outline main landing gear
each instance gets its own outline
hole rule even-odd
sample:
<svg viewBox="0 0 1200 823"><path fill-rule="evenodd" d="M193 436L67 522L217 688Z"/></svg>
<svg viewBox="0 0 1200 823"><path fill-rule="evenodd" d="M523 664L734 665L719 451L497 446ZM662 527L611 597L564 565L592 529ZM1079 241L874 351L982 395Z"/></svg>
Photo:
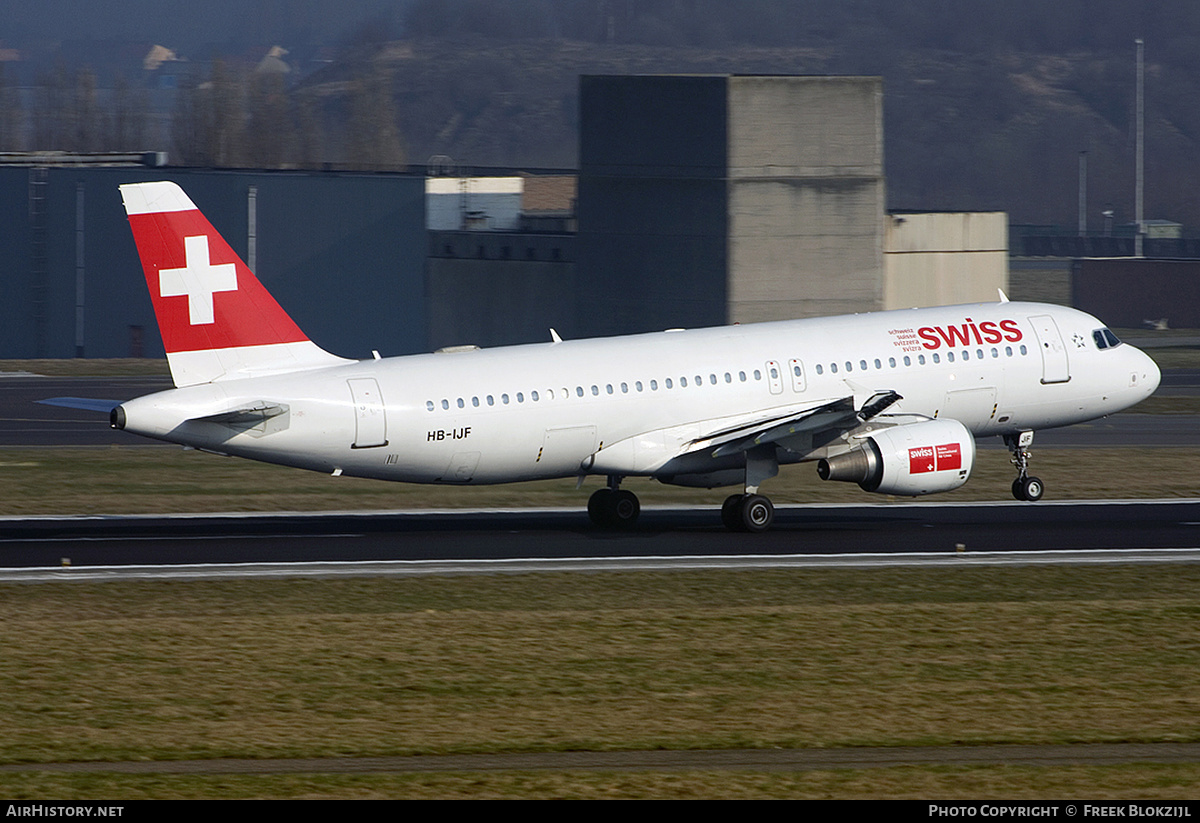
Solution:
<svg viewBox="0 0 1200 823"><path fill-rule="evenodd" d="M774 514L773 503L766 497L755 493L733 494L724 501L721 512L722 522L730 531L756 533L765 531L772 525Z"/></svg>
<svg viewBox="0 0 1200 823"><path fill-rule="evenodd" d="M640 504L636 495L632 492L620 489L619 484L622 478L614 475L608 477L608 486L593 493L588 501L588 514L594 525L604 528L629 528L636 522L640 513Z"/></svg>
<svg viewBox="0 0 1200 823"><path fill-rule="evenodd" d="M746 473L743 494L730 496L723 502L721 514L723 524L731 531L757 533L766 531L773 523L774 509L770 499L758 493L759 484L779 473L776 449L772 443L746 451Z"/></svg>
<svg viewBox="0 0 1200 823"><path fill-rule="evenodd" d="M759 483L778 474L778 461L774 445L768 445L747 451L744 493L732 495L725 500L721 510L722 523L731 531L756 533L763 532L771 527L774 517L774 507L768 498L758 493ZM594 492L588 500L588 516L596 527L610 529L631 528L636 522L640 513L640 505L636 494L619 488L622 476L609 474L606 486Z"/></svg>
<svg viewBox="0 0 1200 823"><path fill-rule="evenodd" d="M1022 501L1035 502L1041 499L1044 493L1044 485L1039 478L1028 475L1028 463L1030 455L1028 448L1032 443L1034 432L1028 431L1013 435L1003 435L1004 442L1012 454L1012 462L1017 469L1019 475L1012 485L1012 493L1015 499Z"/></svg>

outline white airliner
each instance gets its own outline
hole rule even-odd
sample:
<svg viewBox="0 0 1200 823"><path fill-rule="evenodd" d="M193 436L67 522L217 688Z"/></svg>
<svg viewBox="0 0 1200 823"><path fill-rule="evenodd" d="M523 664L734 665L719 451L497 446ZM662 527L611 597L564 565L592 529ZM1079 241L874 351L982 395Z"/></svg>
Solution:
<svg viewBox="0 0 1200 823"><path fill-rule="evenodd" d="M956 489L968 480L975 457L975 436L1001 435L1013 454L1016 499L1040 499L1043 483L1028 473L1028 448L1035 430L1083 422L1126 409L1155 392L1161 374L1153 361L1086 313L1055 305L1001 302L565 341L551 331L551 342L491 349L464 346L421 355L359 361L332 356L307 338L179 187L168 181L121 186L176 388L114 405L109 416L114 428L205 450L330 473L418 483L478 484L599 475L608 483L588 500L589 515L598 526L630 526L640 514L638 498L618 485L627 476L649 476L665 483L703 487L742 486L722 507L723 522L733 530L762 531L773 522L773 504L757 490L785 464L813 460L822 479L857 482L867 492L912 496Z"/></svg>

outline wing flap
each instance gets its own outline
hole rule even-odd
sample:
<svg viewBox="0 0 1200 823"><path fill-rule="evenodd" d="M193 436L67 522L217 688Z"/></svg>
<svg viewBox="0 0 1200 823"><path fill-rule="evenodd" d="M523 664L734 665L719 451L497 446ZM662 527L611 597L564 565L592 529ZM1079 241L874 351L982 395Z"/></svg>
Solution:
<svg viewBox="0 0 1200 823"><path fill-rule="evenodd" d="M719 458L750 450L761 445L774 443L789 449L811 441L811 435L824 431L849 429L876 416L902 398L896 391L876 392L856 411L853 397L844 397L821 406L792 415L786 419L761 426L751 433L725 439L723 443L710 442L697 442L691 451L700 450L716 445L711 457Z"/></svg>

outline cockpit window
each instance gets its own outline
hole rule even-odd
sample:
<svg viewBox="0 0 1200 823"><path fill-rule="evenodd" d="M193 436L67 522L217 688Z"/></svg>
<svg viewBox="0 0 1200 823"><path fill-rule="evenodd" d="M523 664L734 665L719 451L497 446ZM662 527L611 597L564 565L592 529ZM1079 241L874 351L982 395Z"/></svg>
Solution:
<svg viewBox="0 0 1200 823"><path fill-rule="evenodd" d="M1122 343L1113 332L1105 327L1094 331L1093 336L1094 341L1098 348L1102 350L1118 346Z"/></svg>

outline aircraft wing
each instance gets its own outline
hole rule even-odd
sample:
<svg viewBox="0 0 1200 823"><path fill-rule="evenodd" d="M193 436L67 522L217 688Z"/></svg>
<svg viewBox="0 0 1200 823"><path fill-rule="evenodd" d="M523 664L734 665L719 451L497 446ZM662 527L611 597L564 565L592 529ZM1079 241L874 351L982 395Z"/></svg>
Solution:
<svg viewBox="0 0 1200 823"><path fill-rule="evenodd" d="M857 403L854 395L803 407L781 407L765 414L705 421L649 432L606 445L587 460L583 468L596 473L623 474L659 473L668 465L679 474L704 473L713 465L730 465L739 453L749 453L764 446L776 445L803 457L848 430L855 429L902 398L894 390L873 393Z"/></svg>
<svg viewBox="0 0 1200 823"><path fill-rule="evenodd" d="M894 391L876 392L856 411L854 396L849 396L809 409L771 420L763 421L731 431L720 432L694 442L688 452L699 452L711 449L711 457L719 458L750 450L758 446L771 443L802 453L810 450L813 436L823 432L841 432L853 428L877 415L902 398Z"/></svg>

